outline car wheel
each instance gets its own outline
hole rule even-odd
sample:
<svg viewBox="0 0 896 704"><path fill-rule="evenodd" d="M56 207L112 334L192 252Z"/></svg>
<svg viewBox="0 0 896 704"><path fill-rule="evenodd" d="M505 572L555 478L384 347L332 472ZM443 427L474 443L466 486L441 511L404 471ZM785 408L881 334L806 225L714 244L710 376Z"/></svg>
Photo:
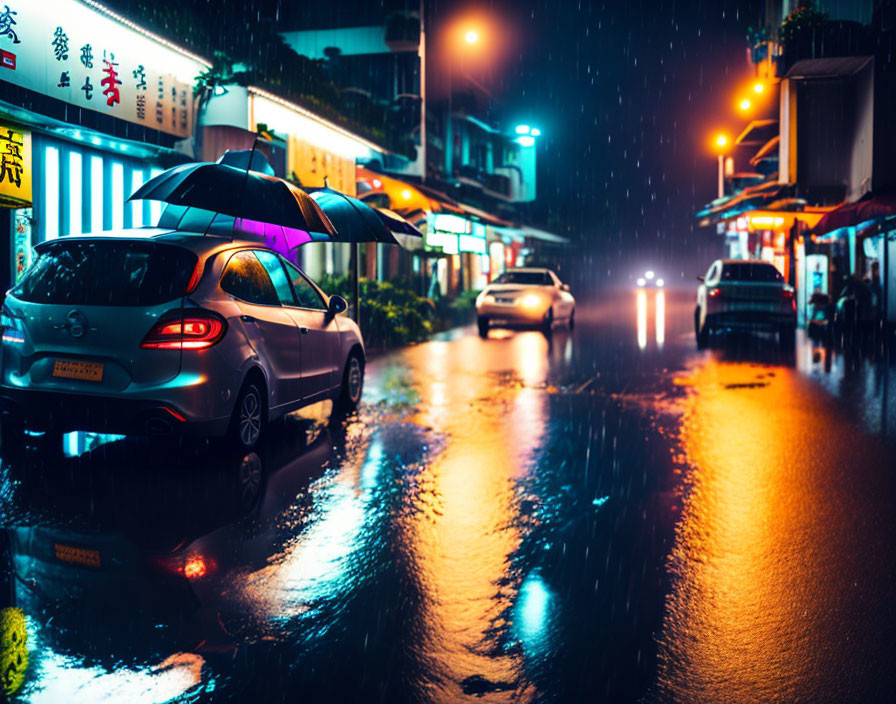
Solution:
<svg viewBox="0 0 896 704"><path fill-rule="evenodd" d="M695 333L698 350L703 350L708 346L709 340L709 333L708 326L704 323L701 327L700 320L700 310L698 307L695 311L694 317Z"/></svg>
<svg viewBox="0 0 896 704"><path fill-rule="evenodd" d="M349 357L346 363L339 397L337 410L342 414L354 412L357 408L362 397L364 380L364 367L359 354L353 352Z"/></svg>
<svg viewBox="0 0 896 704"><path fill-rule="evenodd" d="M545 334L549 335L552 333L554 318L553 308L549 308L543 319L542 324L542 329Z"/></svg>
<svg viewBox="0 0 896 704"><path fill-rule="evenodd" d="M479 316L477 319L477 324L479 336L483 338L487 337L490 325L489 317L483 316Z"/></svg>
<svg viewBox="0 0 896 704"><path fill-rule="evenodd" d="M259 385L255 382L248 382L244 386L237 400L234 410L231 433L238 447L249 450L257 446L261 437L266 421L265 405Z"/></svg>
<svg viewBox="0 0 896 704"><path fill-rule="evenodd" d="M568 324L569 329L571 330L575 328L575 309L573 309L570 314Z"/></svg>

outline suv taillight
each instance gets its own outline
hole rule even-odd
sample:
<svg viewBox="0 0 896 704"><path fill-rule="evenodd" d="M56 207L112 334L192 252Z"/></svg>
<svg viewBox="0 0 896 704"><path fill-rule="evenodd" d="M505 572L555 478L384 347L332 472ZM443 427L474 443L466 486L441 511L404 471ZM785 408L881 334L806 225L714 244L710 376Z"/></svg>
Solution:
<svg viewBox="0 0 896 704"><path fill-rule="evenodd" d="M720 296L722 292L720 288L712 288L707 290L707 295L710 297L715 298Z"/></svg>
<svg viewBox="0 0 896 704"><path fill-rule="evenodd" d="M221 339L226 331L226 321L214 312L198 309L187 309L182 311L174 311L162 317L147 334L141 344L141 348L154 349L185 349L196 350L211 347Z"/></svg>

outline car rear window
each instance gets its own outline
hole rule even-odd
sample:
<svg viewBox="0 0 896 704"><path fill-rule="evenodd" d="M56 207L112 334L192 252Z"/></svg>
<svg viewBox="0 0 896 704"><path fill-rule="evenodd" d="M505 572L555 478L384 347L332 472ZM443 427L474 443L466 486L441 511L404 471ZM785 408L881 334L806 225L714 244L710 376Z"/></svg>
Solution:
<svg viewBox="0 0 896 704"><path fill-rule="evenodd" d="M103 241L61 239L40 248L38 257L12 292L16 298L29 302L53 304L112 306L145 306L154 305L180 297L184 294L198 259L194 253L181 247L153 242L113 240Z"/></svg>
<svg viewBox="0 0 896 704"><path fill-rule="evenodd" d="M504 272L493 283L500 284L537 285L552 285L553 283L549 275L545 272Z"/></svg>
<svg viewBox="0 0 896 704"><path fill-rule="evenodd" d="M775 267L769 264L749 263L726 263L723 267L721 279L725 281L779 282L783 281L783 277Z"/></svg>

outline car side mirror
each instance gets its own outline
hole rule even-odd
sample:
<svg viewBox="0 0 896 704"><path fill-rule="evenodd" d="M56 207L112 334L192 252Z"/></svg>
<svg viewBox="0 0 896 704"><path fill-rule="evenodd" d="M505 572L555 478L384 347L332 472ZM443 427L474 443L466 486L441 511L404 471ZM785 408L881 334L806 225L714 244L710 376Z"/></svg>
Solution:
<svg viewBox="0 0 896 704"><path fill-rule="evenodd" d="M328 302L327 312L331 317L344 312L348 309L348 305L345 299L338 295L331 295Z"/></svg>
<svg viewBox="0 0 896 704"><path fill-rule="evenodd" d="M696 279L701 282L705 282L705 276L701 275L697 275L699 276L696 276Z"/></svg>
<svg viewBox="0 0 896 704"><path fill-rule="evenodd" d="M570 290L570 286L567 284L561 284L560 287L561 290L567 292L571 291Z"/></svg>

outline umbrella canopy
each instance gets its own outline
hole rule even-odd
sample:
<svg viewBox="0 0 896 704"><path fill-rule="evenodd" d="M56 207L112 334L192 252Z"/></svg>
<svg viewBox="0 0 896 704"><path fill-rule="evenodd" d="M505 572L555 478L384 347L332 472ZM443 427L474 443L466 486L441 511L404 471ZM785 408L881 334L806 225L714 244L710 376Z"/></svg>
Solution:
<svg viewBox="0 0 896 704"><path fill-rule="evenodd" d="M396 213L385 209L372 208L362 201L329 188L323 188L312 193L311 197L335 226L338 232L337 241L350 243L375 242L390 244L403 244L401 236L422 237L422 232Z"/></svg>
<svg viewBox="0 0 896 704"><path fill-rule="evenodd" d="M191 207L262 223L267 223L312 233L318 233L337 239L337 230L314 200L306 193L283 179L254 171L248 171L220 161L216 163L203 162L181 165L168 170L149 180L132 195L129 200L147 199L163 201L172 205Z"/></svg>

